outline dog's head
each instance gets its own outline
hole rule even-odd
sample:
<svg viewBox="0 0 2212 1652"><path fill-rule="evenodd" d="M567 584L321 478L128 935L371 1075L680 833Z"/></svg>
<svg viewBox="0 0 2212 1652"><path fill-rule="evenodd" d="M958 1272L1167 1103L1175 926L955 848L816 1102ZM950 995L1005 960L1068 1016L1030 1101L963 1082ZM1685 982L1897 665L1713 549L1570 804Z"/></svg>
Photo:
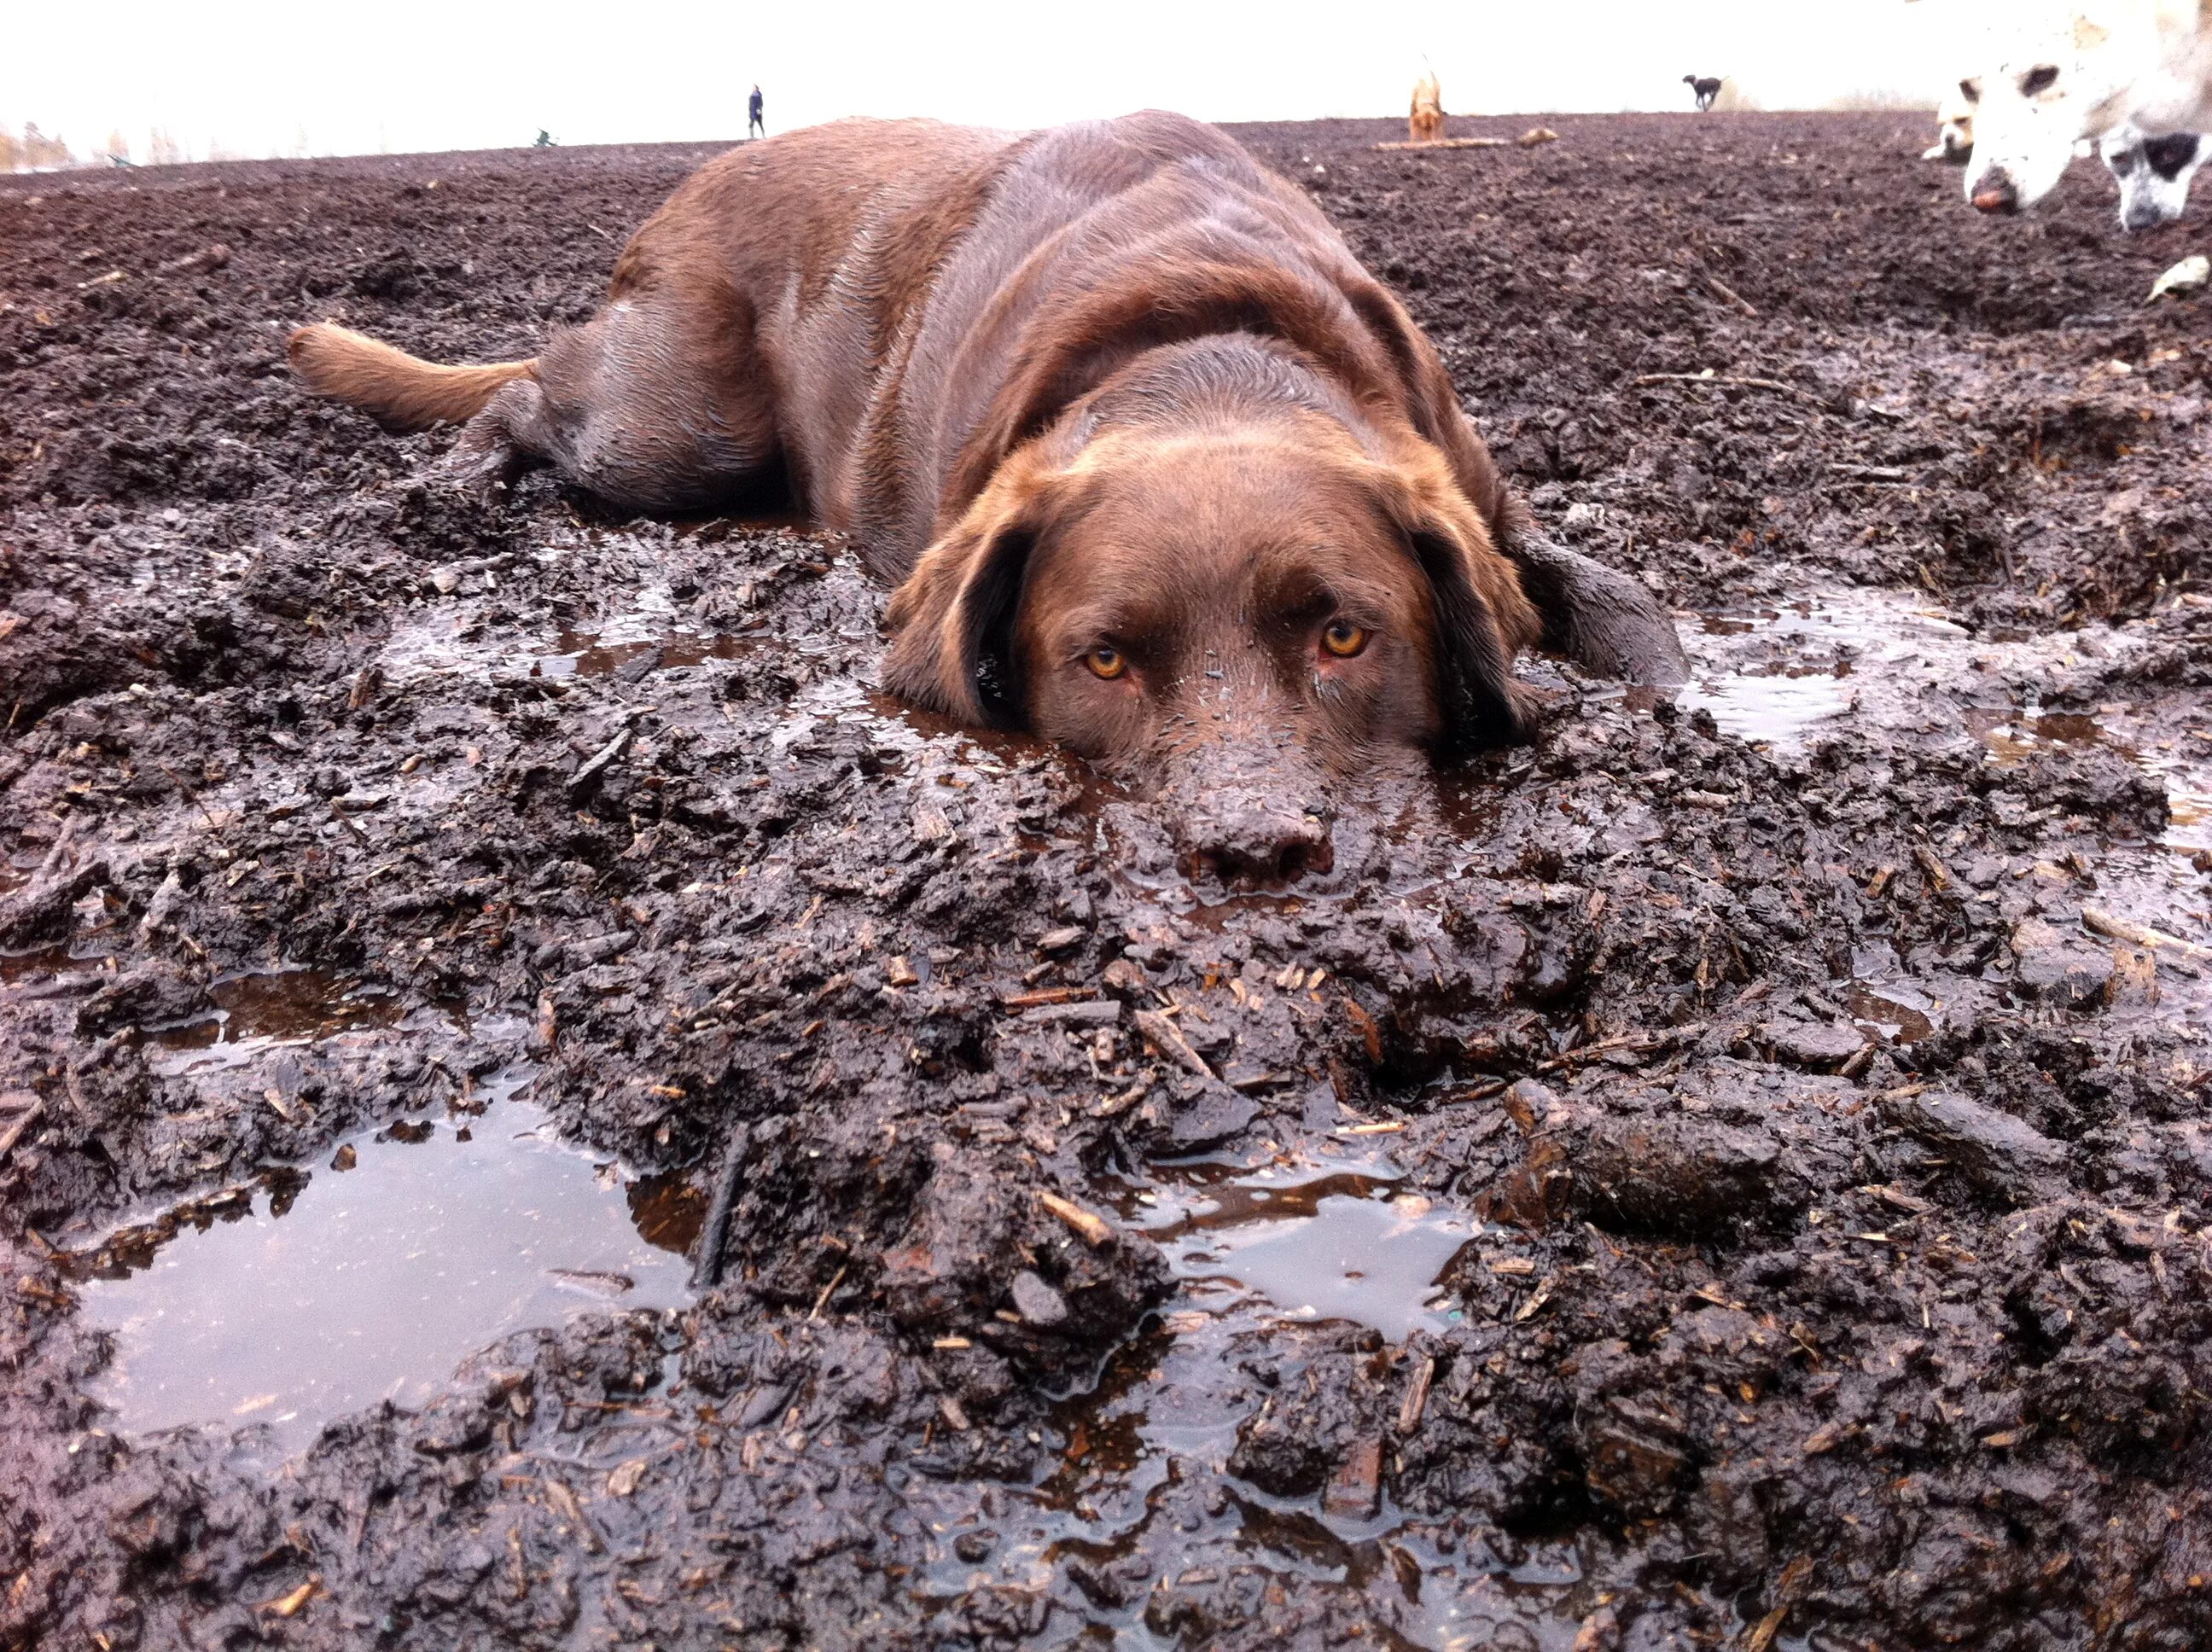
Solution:
<svg viewBox="0 0 2212 1652"><path fill-rule="evenodd" d="M2119 215L2124 228L2132 232L2180 219L2185 210L2193 175L2212 151L2205 139L2194 132L2148 137L2128 125L2102 139L2100 152L2120 189Z"/></svg>
<svg viewBox="0 0 2212 1652"><path fill-rule="evenodd" d="M2075 156L2076 143L2102 137L2126 119L2137 87L2156 67L2155 39L2130 7L2095 3L2057 6L2034 0L1990 34L1982 71L1960 81L1960 92L1973 107L1974 154L1965 183L1969 202L1985 213L2009 213L2036 203L2055 187Z"/></svg>
<svg viewBox="0 0 2212 1652"><path fill-rule="evenodd" d="M1371 452L1333 419L1300 411L1264 422L1214 427L1109 428L1072 453L1037 441L1013 453L893 597L886 684L904 697L977 725L1026 729L1090 757L1106 773L1159 794L1188 860L1228 881L1278 882L1328 864L1328 810L1316 800L1379 768L1408 766L1437 748L1499 746L1522 737L1526 708L1509 668L1541 627L1484 520L1455 487L1440 454L1418 441L1395 455Z"/></svg>
<svg viewBox="0 0 2212 1652"><path fill-rule="evenodd" d="M1946 99L1939 107L1937 143L1923 153L1923 159L1964 166L1971 160L1974 146L1974 108L1960 91Z"/></svg>

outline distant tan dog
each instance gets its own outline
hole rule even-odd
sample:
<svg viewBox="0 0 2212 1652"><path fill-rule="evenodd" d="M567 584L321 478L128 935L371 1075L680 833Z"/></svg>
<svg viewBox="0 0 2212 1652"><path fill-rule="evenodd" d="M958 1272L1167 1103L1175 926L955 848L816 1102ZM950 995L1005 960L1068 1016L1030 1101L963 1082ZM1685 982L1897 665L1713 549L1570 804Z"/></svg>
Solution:
<svg viewBox="0 0 2212 1652"><path fill-rule="evenodd" d="M1409 141L1415 143L1431 143L1442 139L1444 134L1444 112L1442 107L1440 86L1432 71L1427 72L1417 82L1413 92L1409 118Z"/></svg>
<svg viewBox="0 0 2212 1652"><path fill-rule="evenodd" d="M1937 143L1922 153L1922 160L1965 166L1971 159L1974 145L1973 129L1974 105L1962 95L1954 94L1945 99L1938 109L1939 127Z"/></svg>

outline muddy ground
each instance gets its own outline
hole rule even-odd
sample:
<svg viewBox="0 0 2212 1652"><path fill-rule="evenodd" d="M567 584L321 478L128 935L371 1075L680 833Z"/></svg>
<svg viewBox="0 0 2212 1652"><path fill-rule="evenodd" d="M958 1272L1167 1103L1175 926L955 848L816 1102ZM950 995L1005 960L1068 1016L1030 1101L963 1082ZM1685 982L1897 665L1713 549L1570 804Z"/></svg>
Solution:
<svg viewBox="0 0 2212 1652"><path fill-rule="evenodd" d="M2142 297L2205 233L2200 219L2129 240L2087 165L2042 217L1979 222L1905 117L1554 118L1548 147L1384 155L1385 123L1246 128L1245 141L1308 187L1432 332L1492 443L1563 539L1650 580L1680 612L1701 680L1668 701L1531 664L1554 709L1537 744L1402 793L1334 797L1334 870L1284 893L1237 896L1183 880L1158 819L1050 750L939 727L873 692L881 602L848 550L790 525L618 520L543 477L486 510L417 480L448 438L392 439L287 382L283 330L337 316L433 356L513 357L591 309L619 243L708 148L569 150L190 167L0 184L0 1647L972 1646L2189 1649L2212 1643L2212 1130L2207 1130L2212 502L2204 313ZM555 1269L573 1306L485 1311L480 1341L439 1346L374 1283L467 1271L435 1224L477 1197L441 1168L534 1130L635 1260ZM319 1312L399 1363L392 1388L325 1405L275 1370L283 1332ZM682 1289L723 1168L736 1171L716 1286ZM294 1234L324 1234L329 1291L276 1285ZM168 1303L228 1321L228 1354L169 1336ZM379 1203L395 1162L432 1178L429 1206ZM210 1384L164 1429L156 1378Z"/></svg>

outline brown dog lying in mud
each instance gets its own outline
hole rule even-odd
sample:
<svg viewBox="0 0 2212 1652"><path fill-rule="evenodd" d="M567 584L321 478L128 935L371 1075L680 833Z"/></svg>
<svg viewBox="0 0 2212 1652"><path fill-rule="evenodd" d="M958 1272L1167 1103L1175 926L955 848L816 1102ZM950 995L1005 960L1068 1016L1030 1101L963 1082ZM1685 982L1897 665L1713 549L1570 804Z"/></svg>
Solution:
<svg viewBox="0 0 2212 1652"><path fill-rule="evenodd" d="M752 143L703 166L635 234L615 266L607 307L528 362L439 367L328 324L295 333L291 361L308 386L404 428L466 421L450 471L495 487L538 462L617 505L660 513L707 511L786 477L823 527L851 534L875 575L894 585L886 685L908 700L981 726L1030 730L1164 797L1188 858L1226 880L1276 881L1328 863L1328 791L1426 752L1504 744L1523 737L1530 704L1510 675L1516 653L1540 644L1605 674L1680 682L1684 661L1669 620L1638 584L1544 541L1474 433L1434 349L1314 206L1212 127L1154 112L1019 136L918 121L850 120Z"/></svg>

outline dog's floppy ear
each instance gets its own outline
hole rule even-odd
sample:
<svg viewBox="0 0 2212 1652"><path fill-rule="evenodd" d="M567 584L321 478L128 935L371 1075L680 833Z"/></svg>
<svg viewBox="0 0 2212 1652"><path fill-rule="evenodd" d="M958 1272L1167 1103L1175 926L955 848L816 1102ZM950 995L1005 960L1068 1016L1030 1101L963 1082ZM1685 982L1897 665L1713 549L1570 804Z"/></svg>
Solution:
<svg viewBox="0 0 2212 1652"><path fill-rule="evenodd" d="M1461 494L1440 458L1425 457L1383 470L1380 489L1385 513L1402 538L1428 580L1436 618L1438 689L1444 723L1442 744L1454 751L1515 744L1528 737L1534 701L1511 677L1512 660L1541 635L1541 620L1522 591L1515 566L1494 547L1484 519Z"/></svg>
<svg viewBox="0 0 2212 1652"><path fill-rule="evenodd" d="M1063 475L1029 455L1018 455L1003 466L991 484L925 552L890 600L885 621L894 634L884 663L884 686L899 697L975 726L1016 730L1026 724L1026 695L1013 633L1031 553L1049 524Z"/></svg>

